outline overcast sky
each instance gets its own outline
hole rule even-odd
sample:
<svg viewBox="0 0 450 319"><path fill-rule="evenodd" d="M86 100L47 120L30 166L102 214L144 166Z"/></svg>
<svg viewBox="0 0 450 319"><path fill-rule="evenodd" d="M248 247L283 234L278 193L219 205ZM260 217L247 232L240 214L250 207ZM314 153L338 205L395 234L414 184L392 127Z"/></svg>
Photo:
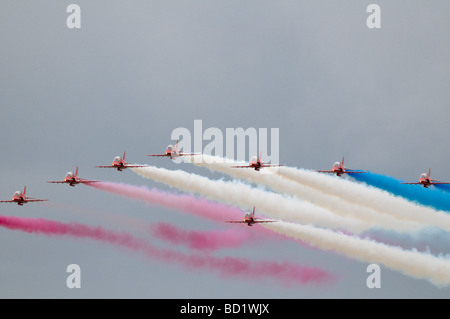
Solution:
<svg viewBox="0 0 450 319"><path fill-rule="evenodd" d="M345 155L347 167L368 170L412 181L429 168L436 179L450 181L449 160L450 41L450 3L446 1L376 1L381 9L381 29L369 29L366 24L368 1L183 0L165 1L81 1L81 29L69 29L66 24L68 1L3 1L0 13L0 146L1 158L0 199L8 199L26 184L28 196L51 199L47 204L1 205L0 214L24 217L39 217L65 222L73 221L133 232L137 230L120 221L126 220L146 224L166 222L192 230L206 230L217 226L203 220L158 207L131 201L80 185L74 188L45 182L58 179L78 165L80 177L167 189L164 185L144 179L130 171L103 170L93 166L109 163L126 149L128 162L146 163L170 169L181 169L217 179L223 175L184 164L177 165L166 159L151 159L144 155L164 151L175 128L184 127L193 131L195 120L201 120L204 128L279 128L280 163L308 169L328 169ZM217 255L246 256L254 260L273 259L311 265L339 275L340 279L334 285L308 285L293 288L243 280L224 280L218 274L187 269L180 265L163 263L98 242L69 238L37 236L0 228L0 297L53 298L356 298L449 298L450 291L382 267L382 289L367 289L367 264L330 252L303 246L291 241L272 242L266 241L223 252ZM82 289L68 289L66 267L73 263L80 265L82 272ZM436 244L443 254L449 253L445 235L420 242L423 246Z"/></svg>

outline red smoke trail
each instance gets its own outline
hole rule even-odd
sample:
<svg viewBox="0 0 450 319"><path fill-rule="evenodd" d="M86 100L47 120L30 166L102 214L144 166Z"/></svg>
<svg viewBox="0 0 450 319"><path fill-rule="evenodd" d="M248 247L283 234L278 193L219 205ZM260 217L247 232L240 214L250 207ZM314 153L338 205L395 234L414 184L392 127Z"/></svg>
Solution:
<svg viewBox="0 0 450 319"><path fill-rule="evenodd" d="M180 245L186 245L190 248L205 251L216 250L222 248L233 248L241 246L244 241L248 240L250 236L248 232L243 232L233 229L206 231L186 231L166 223L161 223L151 226L152 234L156 237L168 241L173 244Z"/></svg>
<svg viewBox="0 0 450 319"><path fill-rule="evenodd" d="M189 213L201 217L222 223L226 220L241 220L245 213L241 210L235 207L222 204L212 201L190 195L165 192L155 188L150 189L145 186L138 186L121 183L103 182L85 184L97 189L128 198L145 201L150 204L155 204ZM271 237L271 239L286 239L280 235L258 225L252 226L258 232L251 232L254 234L263 234ZM235 225L243 231L242 225Z"/></svg>
<svg viewBox="0 0 450 319"><path fill-rule="evenodd" d="M217 221L221 221L229 219L240 219L244 216L244 212L237 208L196 197L191 195L179 194L173 194L161 191L157 189L149 189L144 186L137 186L120 183L104 182L100 182L96 183L91 183L86 185L118 195L133 199L146 201L147 203L154 204L187 212L203 217Z"/></svg>
<svg viewBox="0 0 450 319"><path fill-rule="evenodd" d="M19 230L25 232L36 234L43 234L49 236L69 236L79 238L88 238L108 243L143 253L148 257L158 259L165 262L176 263L182 264L188 267L196 270L203 269L219 272L222 276L237 276L245 278L260 279L271 278L281 280L283 284L327 283L331 283L336 277L318 268L302 266L286 262L282 263L278 263L269 261L259 261L255 262L242 258L228 257L220 258L204 255L188 255L174 251L160 249L154 246L149 243L125 233L121 233L104 229L99 226L95 227L76 223L63 223L44 219L22 218L9 216L0 216L0 226L13 230Z"/></svg>

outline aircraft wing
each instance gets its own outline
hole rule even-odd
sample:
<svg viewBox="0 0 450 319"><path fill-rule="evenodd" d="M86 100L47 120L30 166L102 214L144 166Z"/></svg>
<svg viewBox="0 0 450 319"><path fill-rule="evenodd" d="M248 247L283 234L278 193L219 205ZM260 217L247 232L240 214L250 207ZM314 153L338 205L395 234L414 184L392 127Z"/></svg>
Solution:
<svg viewBox="0 0 450 319"><path fill-rule="evenodd" d="M245 221L224 221L227 223L248 223Z"/></svg>
<svg viewBox="0 0 450 319"><path fill-rule="evenodd" d="M257 223L263 223L274 222L278 222L275 220L269 220L257 218L254 218L254 222Z"/></svg>
<svg viewBox="0 0 450 319"><path fill-rule="evenodd" d="M0 203L14 203L17 201L9 200L2 200L4 201L0 201Z"/></svg>
<svg viewBox="0 0 450 319"><path fill-rule="evenodd" d="M99 182L101 181L91 180L81 179L83 180L80 180L76 183L92 183Z"/></svg>
<svg viewBox="0 0 450 319"><path fill-rule="evenodd" d="M421 183L417 182L403 182L400 184L404 184L417 185L421 185Z"/></svg>
<svg viewBox="0 0 450 319"><path fill-rule="evenodd" d="M260 168L261 167L279 167L284 166L286 165L280 164L261 164Z"/></svg>
<svg viewBox="0 0 450 319"><path fill-rule="evenodd" d="M146 156L157 157L172 157L183 156L187 156L200 155L202 154L190 153L175 153L170 155L166 154L154 154L148 155Z"/></svg>
<svg viewBox="0 0 450 319"><path fill-rule="evenodd" d="M262 164L259 166L244 165L240 166L230 166L233 168L253 168L258 167L256 168L271 167L275 167L284 166L286 165L268 164Z"/></svg>
<svg viewBox="0 0 450 319"><path fill-rule="evenodd" d="M201 155L203 154L191 153L179 153L176 155L183 156L192 156L197 155Z"/></svg>
<svg viewBox="0 0 450 319"><path fill-rule="evenodd" d="M94 167L103 168L115 168L115 166L109 165L98 165L100 166L96 166Z"/></svg>
<svg viewBox="0 0 450 319"><path fill-rule="evenodd" d="M254 223L265 223L276 222L278 221L272 220L254 220Z"/></svg>
<svg viewBox="0 0 450 319"><path fill-rule="evenodd" d="M431 184L433 185L446 184L450 184L450 182L446 182L432 181Z"/></svg>
<svg viewBox="0 0 450 319"><path fill-rule="evenodd" d="M340 171L324 170L316 170L315 172L329 173L342 174L347 174L352 173L350 174L361 173L367 173L363 171L348 171L350 170Z"/></svg>
<svg viewBox="0 0 450 319"><path fill-rule="evenodd" d="M148 165L131 165L127 164L123 166L126 168L135 168L144 167L148 167Z"/></svg>
<svg viewBox="0 0 450 319"><path fill-rule="evenodd" d="M52 183L67 184L65 183L69 184L86 183L90 183L99 182L101 181L87 180L84 179L80 180L71 182L73 181L49 181L46 183Z"/></svg>
<svg viewBox="0 0 450 319"><path fill-rule="evenodd" d="M40 199L28 198L24 201L27 202L36 202L49 201L46 199Z"/></svg>

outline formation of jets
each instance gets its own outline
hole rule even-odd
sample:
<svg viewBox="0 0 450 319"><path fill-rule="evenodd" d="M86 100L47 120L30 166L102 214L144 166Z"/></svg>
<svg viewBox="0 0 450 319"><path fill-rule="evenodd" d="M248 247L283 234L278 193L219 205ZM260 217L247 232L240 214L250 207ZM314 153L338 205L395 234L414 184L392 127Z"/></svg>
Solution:
<svg viewBox="0 0 450 319"><path fill-rule="evenodd" d="M63 180L57 181L48 181L48 183L67 184L73 187L78 184L82 184L95 183L100 181L86 179L78 177L78 165L75 171L75 173L71 171L67 172ZM125 156L126 152L124 151L123 156L115 156L111 165L99 165L94 167L103 168L113 168L121 171L130 168L145 167L148 165L142 165L130 164L125 161ZM16 203L20 206L29 202L38 202L49 201L46 199L39 199L26 196L26 185L23 191L15 191L11 200L1 200L0 203ZM344 174L366 173L367 172L356 170L348 170L344 165L344 156L341 162L335 162L330 170L315 170L315 172L336 174L336 176L341 176ZM182 156L187 156L200 155L193 153L185 153L180 151L178 145L178 139L176 145L168 145L163 154L151 154L146 156L157 157L168 157L171 159ZM224 221L227 223L237 223L246 224L251 227L253 224L277 222L274 220L268 220L255 217L255 206L252 212L246 212L242 220ZM261 168L274 167L286 166L279 164L267 164L262 161L260 152L259 156L252 157L248 165L241 165L231 166L234 168L251 168L258 172ZM450 182L441 182L430 178L431 170L430 168L427 174L423 172L417 182L405 182L401 184L410 184L421 185L427 188L432 185L443 184L450 184Z"/></svg>

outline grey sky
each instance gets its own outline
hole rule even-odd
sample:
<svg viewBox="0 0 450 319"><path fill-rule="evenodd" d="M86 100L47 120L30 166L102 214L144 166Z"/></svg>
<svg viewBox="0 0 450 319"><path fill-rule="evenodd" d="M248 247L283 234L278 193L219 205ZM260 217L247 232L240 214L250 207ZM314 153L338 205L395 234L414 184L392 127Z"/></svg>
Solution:
<svg viewBox="0 0 450 319"><path fill-rule="evenodd" d="M381 29L368 29L366 7L374 1L282 1L267 0L225 1L77 1L81 8L81 29L68 29L66 7L72 2L50 1L3 1L0 13L0 135L1 162L0 199L7 199L26 184L28 195L52 200L47 204L1 205L1 214L25 217L40 217L66 222L72 221L132 231L119 222L121 217L149 223L163 221L190 229L209 229L217 226L199 219L124 199L82 186L51 185L45 181L62 178L66 172L78 166L80 177L167 188L128 171L102 170L93 166L111 163L113 157L127 151L127 161L190 171L214 178L223 176L189 165L176 165L165 159L150 159L144 155L163 151L170 142L171 131L179 126L193 129L195 119L203 120L203 128L280 128L280 162L292 166L325 170L345 155L347 167L365 169L412 181L431 166L435 179L450 180L448 166L450 55L449 30L450 3L446 1L377 1L381 8ZM367 265L333 253L309 248L290 242L268 242L217 253L260 259L280 259L319 267L342 276L336 285L287 288L248 281L225 280L216 274L188 270L179 265L169 265L93 241L30 235L1 228L0 235L0 297L80 298L115 297L162 298L358 298L362 297L449 298L450 290L437 288L428 283L382 267L382 289L370 290L365 286ZM72 263L80 264L82 271L82 289L70 290L66 287L66 266ZM447 234L430 237L429 246L437 245L442 253L448 253Z"/></svg>

